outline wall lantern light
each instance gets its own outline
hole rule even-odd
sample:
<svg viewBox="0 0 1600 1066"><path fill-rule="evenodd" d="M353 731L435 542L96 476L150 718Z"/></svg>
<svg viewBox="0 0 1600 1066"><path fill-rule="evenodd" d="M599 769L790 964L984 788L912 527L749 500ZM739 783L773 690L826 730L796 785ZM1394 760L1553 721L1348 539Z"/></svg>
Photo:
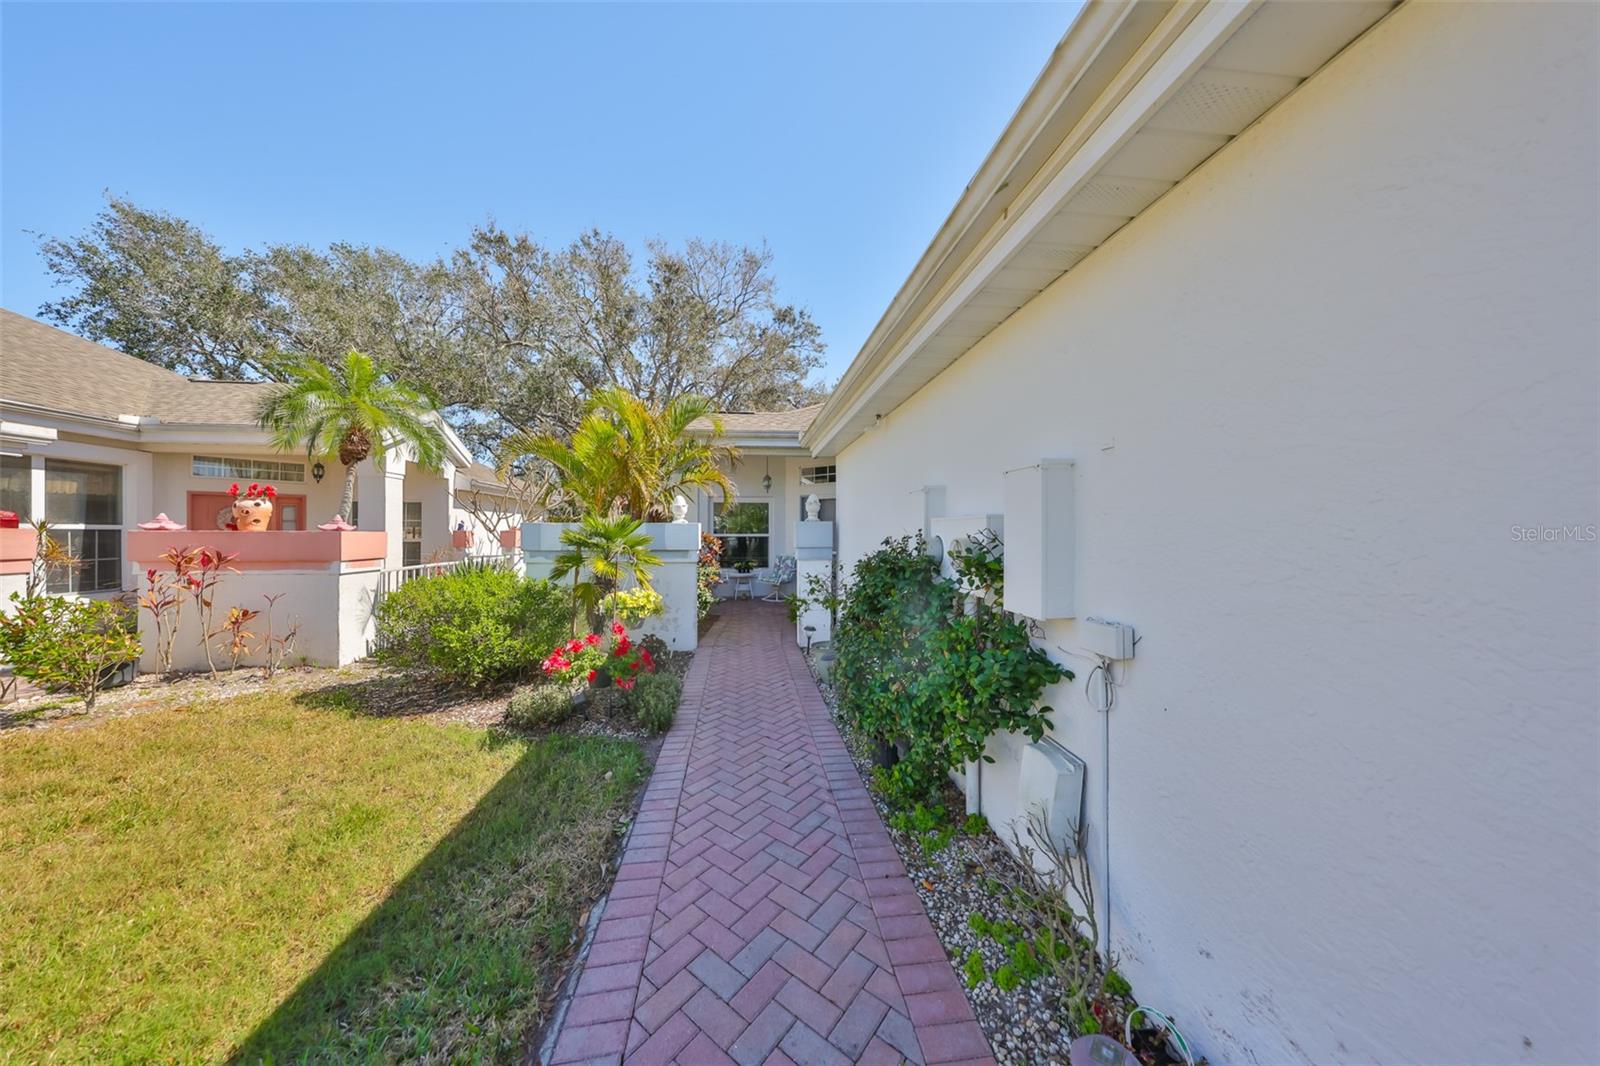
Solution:
<svg viewBox="0 0 1600 1066"><path fill-rule="evenodd" d="M320 484L325 474L326 470L325 466L321 461L317 461L312 466L311 471L315 482Z"/></svg>
<svg viewBox="0 0 1600 1066"><path fill-rule="evenodd" d="M772 479L770 475L770 456L766 461L766 467L767 471L764 475L762 480L763 490L769 493L772 485Z"/></svg>

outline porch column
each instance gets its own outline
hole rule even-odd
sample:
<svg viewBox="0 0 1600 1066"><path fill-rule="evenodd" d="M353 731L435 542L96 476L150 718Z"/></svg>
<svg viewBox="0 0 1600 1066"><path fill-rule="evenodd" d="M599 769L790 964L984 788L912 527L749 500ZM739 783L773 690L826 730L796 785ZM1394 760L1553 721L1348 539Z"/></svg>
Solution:
<svg viewBox="0 0 1600 1066"><path fill-rule="evenodd" d="M412 497L422 503L422 552L425 559L437 552L452 550L453 544L452 535L453 529L452 512L455 466L447 460L437 473L414 465L410 466L410 474L417 482L413 487Z"/></svg>
<svg viewBox="0 0 1600 1066"><path fill-rule="evenodd" d="M831 615L825 606L810 602L813 577L825 587L832 588L834 560L834 523L804 519L795 525L796 593L807 600L796 625L796 644L805 647L808 636L813 643L831 641Z"/></svg>
<svg viewBox="0 0 1600 1066"><path fill-rule="evenodd" d="M402 565L403 510L405 471L405 460L391 455L385 467L380 470L369 458L359 465L357 478L358 528L369 531L382 530L385 534L384 567L391 569Z"/></svg>

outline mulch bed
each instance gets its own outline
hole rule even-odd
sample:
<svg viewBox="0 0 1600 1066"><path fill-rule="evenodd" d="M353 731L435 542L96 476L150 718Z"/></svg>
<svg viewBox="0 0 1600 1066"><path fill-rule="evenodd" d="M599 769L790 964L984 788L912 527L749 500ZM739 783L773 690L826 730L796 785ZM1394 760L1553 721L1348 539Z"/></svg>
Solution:
<svg viewBox="0 0 1600 1066"><path fill-rule="evenodd" d="M82 700L32 690L16 701L0 706L0 738L17 731L82 728L99 722L200 701L273 692L377 717L422 717L436 723L492 728L502 726L506 705L516 686L474 690L425 678L367 660L337 668L296 667L280 669L268 680L261 669L252 667L217 674L191 673L168 679L143 674L128 685L102 691L92 713L86 713ZM611 701L599 700L558 728L584 735L602 735L644 740L647 736ZM687 669L693 653L668 653L659 657L660 668L681 676Z"/></svg>

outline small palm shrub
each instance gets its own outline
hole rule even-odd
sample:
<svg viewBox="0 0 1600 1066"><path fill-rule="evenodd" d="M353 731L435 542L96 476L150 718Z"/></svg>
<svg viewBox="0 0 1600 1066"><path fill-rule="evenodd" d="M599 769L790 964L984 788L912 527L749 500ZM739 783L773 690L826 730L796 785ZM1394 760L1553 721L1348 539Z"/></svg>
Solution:
<svg viewBox="0 0 1600 1066"><path fill-rule="evenodd" d="M573 709L571 691L563 685L541 684L519 691L510 699L506 713L506 721L511 725L523 728L548 728L558 725L569 717Z"/></svg>
<svg viewBox="0 0 1600 1066"><path fill-rule="evenodd" d="M643 728L652 733L664 733L671 727L681 695L682 681L677 677L666 672L648 674L640 676L630 696L636 719Z"/></svg>
<svg viewBox="0 0 1600 1066"><path fill-rule="evenodd" d="M494 567L464 566L436 575L415 578L386 596L380 605L377 622L381 660L456 684L481 686L534 676L542 660L565 638L571 619L571 599L566 589L545 581L527 579L512 571Z"/></svg>

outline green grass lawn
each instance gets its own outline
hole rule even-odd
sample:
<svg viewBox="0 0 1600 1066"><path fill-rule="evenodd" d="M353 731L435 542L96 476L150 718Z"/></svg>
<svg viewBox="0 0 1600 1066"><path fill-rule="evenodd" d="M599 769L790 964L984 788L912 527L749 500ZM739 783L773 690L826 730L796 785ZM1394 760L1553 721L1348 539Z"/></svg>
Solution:
<svg viewBox="0 0 1600 1066"><path fill-rule="evenodd" d="M516 1058L538 1021L559 961L584 908L606 881L602 866L644 767L640 748L628 742L557 735L527 741L422 720L365 718L316 698L272 694L147 713L88 726L0 738L0 1062L503 1060Z"/></svg>

